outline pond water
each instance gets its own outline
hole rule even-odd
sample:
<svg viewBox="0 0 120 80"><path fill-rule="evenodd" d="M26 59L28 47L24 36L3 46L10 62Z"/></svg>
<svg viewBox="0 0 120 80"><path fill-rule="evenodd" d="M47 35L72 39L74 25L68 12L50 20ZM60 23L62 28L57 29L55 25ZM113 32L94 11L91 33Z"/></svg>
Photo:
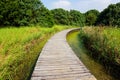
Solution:
<svg viewBox="0 0 120 80"><path fill-rule="evenodd" d="M67 40L69 44L73 50L79 58L90 71L97 79L98 80L117 80L115 79L105 72L106 71L103 66L94 60L88 55L89 53L85 48L82 42L82 40L80 40L79 36L79 32L81 31L76 31L69 33L69 35L67 36Z"/></svg>

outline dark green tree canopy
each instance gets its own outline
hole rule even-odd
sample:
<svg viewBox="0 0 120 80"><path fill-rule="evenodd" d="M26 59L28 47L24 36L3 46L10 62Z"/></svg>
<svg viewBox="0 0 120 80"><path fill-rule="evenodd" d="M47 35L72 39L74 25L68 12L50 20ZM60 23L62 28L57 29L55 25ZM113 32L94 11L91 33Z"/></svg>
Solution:
<svg viewBox="0 0 120 80"><path fill-rule="evenodd" d="M101 12L97 21L97 24L100 25L114 26L120 26L120 3L116 3L118 4L112 4L108 6L109 7L105 9Z"/></svg>
<svg viewBox="0 0 120 80"><path fill-rule="evenodd" d="M0 10L1 13L0 14L1 18L0 16L0 22L1 22L0 24L3 25L13 25L17 26L24 25L28 25L31 20L31 19L35 19L36 15L37 17L36 13L37 9L40 9L38 8L43 7L43 4L38 0L3 0L2 2L1 0L0 7L1 7Z"/></svg>
<svg viewBox="0 0 120 80"><path fill-rule="evenodd" d="M104 9L100 14L98 10L90 10L83 14L76 10L72 10L68 11L61 8L50 10L49 10L46 8L44 6L41 1L42 0L1 0L0 3L0 26L25 26L39 24L39 25L47 27L51 27L55 24L69 25L80 26L89 25L87 26L94 25L99 25L116 26L120 26L120 2L116 4L112 4L107 7L109 8Z"/></svg>
<svg viewBox="0 0 120 80"><path fill-rule="evenodd" d="M28 25L41 23L39 24L47 26L48 24L49 26L47 27L53 26L53 21L51 21L52 19L51 20L52 16L50 12L49 11L49 10L46 9L42 3L41 0L2 0L0 3L0 25L7 26L5 25L12 26L23 26ZM44 15L42 15L43 13ZM42 17L44 16L44 18ZM48 20L49 18L49 22Z"/></svg>
<svg viewBox="0 0 120 80"><path fill-rule="evenodd" d="M85 22L85 18L83 14L76 10L70 10L70 16L69 21L70 19L70 25L80 26L84 26Z"/></svg>
<svg viewBox="0 0 120 80"><path fill-rule="evenodd" d="M54 24L53 13L52 15L51 10L50 12L47 8L43 7L41 8L40 9L40 13L37 14L39 14L37 20L39 23L37 23L44 27L52 27Z"/></svg>
<svg viewBox="0 0 120 80"><path fill-rule="evenodd" d="M68 16L69 18L69 12L68 11L61 8L57 8L59 9L55 9L51 10L52 13L54 18L54 22L57 24L69 25L69 21Z"/></svg>
<svg viewBox="0 0 120 80"><path fill-rule="evenodd" d="M99 14L99 11L94 9L95 10L90 10L85 13L86 21L86 25L90 26L91 25L95 25L97 19Z"/></svg>
<svg viewBox="0 0 120 80"><path fill-rule="evenodd" d="M52 13L54 17L54 20L55 24L59 24L68 25L80 26L84 26L85 22L85 18L83 14L76 10L72 10L68 11L60 8L56 9L51 10Z"/></svg>

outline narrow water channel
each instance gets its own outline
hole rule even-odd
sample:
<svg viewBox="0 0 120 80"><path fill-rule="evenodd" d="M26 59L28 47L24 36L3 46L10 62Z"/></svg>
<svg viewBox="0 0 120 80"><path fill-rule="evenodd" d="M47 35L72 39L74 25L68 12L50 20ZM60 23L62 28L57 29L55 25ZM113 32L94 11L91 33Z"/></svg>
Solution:
<svg viewBox="0 0 120 80"><path fill-rule="evenodd" d="M82 40L80 40L79 36L79 32L81 31L73 31L75 32L71 32L67 37L67 40L69 44L73 50L79 58L90 71L97 79L98 80L115 80L115 79L105 72L105 70L103 66L97 62L92 59L88 54L88 52L83 45Z"/></svg>

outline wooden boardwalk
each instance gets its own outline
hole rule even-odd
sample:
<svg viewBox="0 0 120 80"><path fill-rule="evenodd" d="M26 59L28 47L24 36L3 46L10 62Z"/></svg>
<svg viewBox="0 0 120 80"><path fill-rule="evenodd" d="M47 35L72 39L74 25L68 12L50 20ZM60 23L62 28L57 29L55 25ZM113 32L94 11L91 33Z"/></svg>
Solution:
<svg viewBox="0 0 120 80"><path fill-rule="evenodd" d="M42 51L39 57L34 70L32 75L31 80L96 80L96 79L89 71L84 65L78 58L72 50L68 44L66 40L66 34L73 29L67 29L69 30L65 30L60 32L56 34L47 42Z"/></svg>

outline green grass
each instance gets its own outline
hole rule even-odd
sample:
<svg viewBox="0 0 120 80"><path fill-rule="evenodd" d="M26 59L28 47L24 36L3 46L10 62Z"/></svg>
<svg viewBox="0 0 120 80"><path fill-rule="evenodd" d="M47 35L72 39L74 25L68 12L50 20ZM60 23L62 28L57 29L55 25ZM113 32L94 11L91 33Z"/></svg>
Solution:
<svg viewBox="0 0 120 80"><path fill-rule="evenodd" d="M56 25L52 28L43 28L39 26L33 27L23 27L17 28L13 27L3 28L0 29L0 80L25 80L29 79L30 76L36 61L42 48L47 40L48 39L55 33L64 29L70 28L70 26L60 26Z"/></svg>
<svg viewBox="0 0 120 80"><path fill-rule="evenodd" d="M120 42L120 28L116 28L108 27L110 28L106 27L108 28L104 27L85 27L80 31L82 36L81 37L83 40L86 47L87 48L93 53L89 54L94 58L100 62L107 68L109 73L118 79L120 79L119 77L120 75L119 76L120 68L120 44L119 46Z"/></svg>
<svg viewBox="0 0 120 80"><path fill-rule="evenodd" d="M79 58L83 63L90 71L96 78L98 80L117 80L115 79L107 73L106 72L105 67L104 69L104 65L103 67L99 62L96 61L90 56L89 55L90 52L86 49L81 38L79 38L80 34L80 31L72 31L74 32L70 32L67 37L67 40L69 44L73 50Z"/></svg>

